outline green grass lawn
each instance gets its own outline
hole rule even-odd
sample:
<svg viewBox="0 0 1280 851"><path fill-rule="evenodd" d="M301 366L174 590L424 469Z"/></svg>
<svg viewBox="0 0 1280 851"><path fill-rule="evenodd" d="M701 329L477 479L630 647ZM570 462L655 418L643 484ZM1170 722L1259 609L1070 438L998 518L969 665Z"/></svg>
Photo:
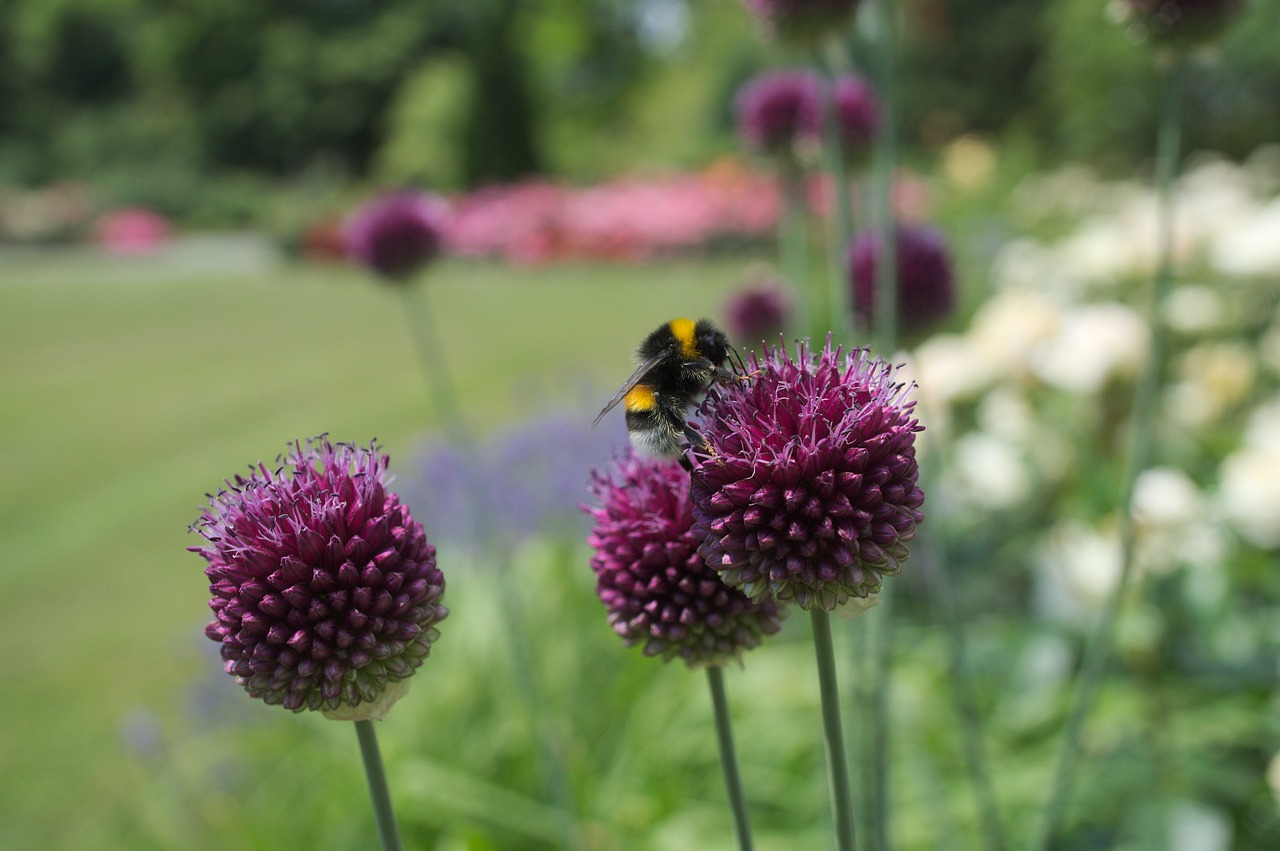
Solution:
<svg viewBox="0 0 1280 851"><path fill-rule="evenodd" d="M187 531L209 491L259 457L269 461L292 439L326 432L343 441L380 439L391 455L393 473L438 422L427 398L398 295L353 270L283 264L171 263L159 258L128 260L78 252L0 256L0 458L6 476L0 496L0 683L4 735L0 739L0 847L90 847L117 798L131 794L119 731L120 719L137 705L168 706L176 689L208 670L209 656L200 654L207 596L200 558L183 550L197 540ZM584 388L598 389L603 400L628 370L629 352L644 333L671 316L713 314L743 263L726 260L639 266L577 266L518 271L487 264L448 263L431 271L427 294L461 390L466 414L479 430L584 401Z"/></svg>

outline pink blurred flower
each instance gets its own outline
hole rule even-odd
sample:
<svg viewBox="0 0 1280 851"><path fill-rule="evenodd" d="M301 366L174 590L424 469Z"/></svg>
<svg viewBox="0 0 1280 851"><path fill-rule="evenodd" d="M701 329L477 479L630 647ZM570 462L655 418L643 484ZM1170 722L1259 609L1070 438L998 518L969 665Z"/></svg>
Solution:
<svg viewBox="0 0 1280 851"><path fill-rule="evenodd" d="M107 250L113 253L127 255L138 255L152 253L168 240L172 232L171 224L167 218L149 209L138 207L125 207L107 213L98 220L95 230L97 242Z"/></svg>
<svg viewBox="0 0 1280 851"><path fill-rule="evenodd" d="M537 264L570 259L633 261L700 249L722 239L764 239L773 233L780 203L771 179L723 164L698 175L677 174L652 179L624 178L581 189L537 181L485 188L459 200L445 235L445 244L453 254L476 257L501 257L515 264Z"/></svg>

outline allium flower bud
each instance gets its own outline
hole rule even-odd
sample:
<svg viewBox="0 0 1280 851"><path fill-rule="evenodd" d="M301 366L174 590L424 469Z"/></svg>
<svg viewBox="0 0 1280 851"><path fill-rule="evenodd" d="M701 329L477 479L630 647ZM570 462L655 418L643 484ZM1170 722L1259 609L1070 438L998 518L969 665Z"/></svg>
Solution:
<svg viewBox="0 0 1280 851"><path fill-rule="evenodd" d="M796 43L811 43L847 25L852 19L860 0L743 0L746 7L759 20L770 35L781 41Z"/></svg>
<svg viewBox="0 0 1280 851"><path fill-rule="evenodd" d="M1115 0L1114 5L1119 18L1130 23L1142 34L1156 43L1185 47L1192 47L1215 38L1245 6L1244 0Z"/></svg>
<svg viewBox="0 0 1280 851"><path fill-rule="evenodd" d="M732 339L746 345L756 345L767 339L773 339L783 334L791 319L792 305L791 300L781 281L765 278L756 281L731 295L725 306L726 324Z"/></svg>
<svg viewBox="0 0 1280 851"><path fill-rule="evenodd" d="M879 591L884 576L897 573L923 516L914 438L921 428L906 397L910 387L894 381L895 368L859 349L845 355L828 341L819 355L813 358L806 342L798 343L794 361L781 346L748 361L749 382L713 386L700 409L705 446L693 448L692 496L695 534L703 541L699 552L729 585L739 587L753 599L793 600L803 607L829 610Z"/></svg>
<svg viewBox="0 0 1280 851"><path fill-rule="evenodd" d="M895 229L899 323L904 333L921 330L931 323L948 315L955 307L955 283L949 249L941 233L929 227L899 224ZM862 231L855 240L849 254L850 275L854 301L859 318L866 323L874 314L879 235L872 231Z"/></svg>
<svg viewBox="0 0 1280 851"><path fill-rule="evenodd" d="M347 255L390 280L404 281L436 258L441 251L449 208L439 197L425 193L406 191L385 195L358 209L346 219L342 227L342 241Z"/></svg>
<svg viewBox="0 0 1280 851"><path fill-rule="evenodd" d="M740 88L735 101L735 113L740 136L749 148L769 155L788 157L793 156L793 145L800 138L811 136L820 125L820 79L809 71L782 71L761 74L751 79Z"/></svg>
<svg viewBox="0 0 1280 851"><path fill-rule="evenodd" d="M327 716L349 721L381 717L407 689L407 679L427 657L448 609L441 605L445 578L436 566L435 550L396 494L388 492L387 458L374 445L366 449L317 438L304 447L297 443L274 471L261 464L247 477L238 476L219 492L192 528L208 541L205 546L189 548L206 559L215 618L206 628L206 636L220 644L225 669L252 697L293 710L323 710Z"/></svg>
<svg viewBox="0 0 1280 851"><path fill-rule="evenodd" d="M691 667L725 664L779 630L781 615L774 601L751 602L740 590L726 586L697 553L701 538L693 529L688 475L677 463L643 458L629 449L619 457L611 474L594 471L591 490L601 507L582 507L596 522L587 542L595 549L590 563L597 577L597 593L608 612L609 623L628 647L643 644L643 653L669 660L680 657Z"/></svg>
<svg viewBox="0 0 1280 851"><path fill-rule="evenodd" d="M867 152L881 121L879 101L870 83L863 78L855 75L841 75L834 80L834 93L837 119L839 124L842 145L846 156L851 159L859 158Z"/></svg>

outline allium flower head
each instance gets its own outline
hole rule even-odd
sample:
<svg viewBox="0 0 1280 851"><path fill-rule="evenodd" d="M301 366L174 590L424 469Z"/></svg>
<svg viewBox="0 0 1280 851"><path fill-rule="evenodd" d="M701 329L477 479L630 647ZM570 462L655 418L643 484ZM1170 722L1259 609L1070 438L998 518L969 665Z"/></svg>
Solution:
<svg viewBox="0 0 1280 851"><path fill-rule="evenodd" d="M949 250L941 233L929 227L899 224L895 227L899 322L904 332L917 331L948 315L955 306L955 282ZM849 255L849 263L854 302L860 319L867 322L874 314L879 244L879 234L865 229L855 239Z"/></svg>
<svg viewBox="0 0 1280 851"><path fill-rule="evenodd" d="M447 611L441 604L445 580L436 565L435 550L396 494L388 491L387 459L374 445L366 449L317 438L304 447L297 443L274 471L261 464L247 477L238 476L219 492L192 528L207 540L206 546L189 548L206 558L215 619L206 627L206 636L220 644L225 668L250 695L291 710L324 710L328 717L349 720L380 718L407 689L407 679L427 656Z"/></svg>
<svg viewBox="0 0 1280 851"><path fill-rule="evenodd" d="M629 449L618 458L611 473L594 472L591 490L600 507L582 507L596 522L587 542L595 549L590 563L597 577L597 593L608 612L609 623L628 646L643 645L644 653L668 660L680 657L691 667L725 664L779 630L781 614L773 601L752 602L741 590L727 586L703 561L697 550L702 539L693 529L688 475L677 463L643 458Z"/></svg>
<svg viewBox="0 0 1280 851"><path fill-rule="evenodd" d="M1215 38L1245 6L1244 0L1113 0L1119 18L1130 23L1142 34L1156 43L1186 47L1191 47Z"/></svg>
<svg viewBox="0 0 1280 851"><path fill-rule="evenodd" d="M441 250L448 216L448 207L440 197L420 192L404 191L381 196L355 211L343 223L341 236L346 254L355 260L391 280L404 281L437 257Z"/></svg>
<svg viewBox="0 0 1280 851"><path fill-rule="evenodd" d="M780 346L748 361L749 382L713 386L700 410L705 447L693 448L692 495L695 533L703 542L699 552L729 585L739 587L753 599L793 600L804 608L831 609L878 592L884 576L897 573L922 518L914 435L922 430L906 397L910 387L894 381L895 368L860 349L845 354L828 340L821 353L813 358L806 342L797 343L795 360Z"/></svg>
<svg viewBox="0 0 1280 851"><path fill-rule="evenodd" d="M746 7L762 24L769 35L781 41L796 43L812 43L848 24L859 4L859 0L743 0Z"/></svg>
<svg viewBox="0 0 1280 851"><path fill-rule="evenodd" d="M792 302L781 280L765 278L756 281L731 295L725 306L726 323L732 339L747 345L756 345L767 339L776 338L784 332L792 317Z"/></svg>
<svg viewBox="0 0 1280 851"><path fill-rule="evenodd" d="M861 77L847 73L836 78L834 82L834 96L842 143L846 156L853 158L860 156L867 151L880 125L880 104L870 83Z"/></svg>
<svg viewBox="0 0 1280 851"><path fill-rule="evenodd" d="M743 85L736 96L735 111L739 133L746 145L754 150L776 156L791 157L794 143L799 139L811 136L820 125L820 79L809 71L780 71L760 74Z"/></svg>

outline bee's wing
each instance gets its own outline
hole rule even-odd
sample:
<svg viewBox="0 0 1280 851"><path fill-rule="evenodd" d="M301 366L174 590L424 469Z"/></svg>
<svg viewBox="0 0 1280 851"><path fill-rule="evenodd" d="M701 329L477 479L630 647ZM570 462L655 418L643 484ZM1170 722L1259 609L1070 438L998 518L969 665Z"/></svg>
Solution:
<svg viewBox="0 0 1280 851"><path fill-rule="evenodd" d="M598 424L608 412L614 408L632 389L644 380L647 375L664 359L666 353L660 353L640 364L633 373L623 384L613 397L596 416L592 423L592 427Z"/></svg>

